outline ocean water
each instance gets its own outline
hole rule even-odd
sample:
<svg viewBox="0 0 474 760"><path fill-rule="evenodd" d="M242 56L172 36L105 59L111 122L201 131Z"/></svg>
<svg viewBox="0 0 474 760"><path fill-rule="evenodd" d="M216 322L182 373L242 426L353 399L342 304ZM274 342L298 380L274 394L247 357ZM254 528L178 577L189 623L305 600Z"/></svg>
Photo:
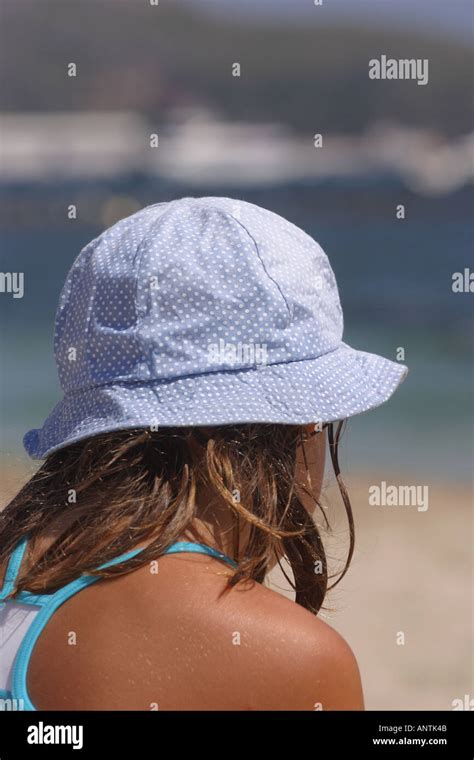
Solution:
<svg viewBox="0 0 474 760"><path fill-rule="evenodd" d="M473 393L472 294L452 292L452 274L472 264L473 229L466 192L447 199L405 199L408 214L403 221L394 219L394 205L401 190L372 187L361 189L344 187L332 192L330 203L327 192L287 188L214 192L244 198L282 213L316 238L328 254L336 274L345 315L345 340L355 347L396 359L396 350L403 347L410 373L389 404L351 420L346 432L342 456L344 466L350 472L375 468L387 473L409 472L418 477L427 476L468 481L472 480L473 442ZM0 233L1 257L0 271L25 272L25 293L23 299L13 299L10 294L0 294L0 414L1 424L0 453L23 459L21 440L26 429L37 427L60 396L52 352L53 321L59 292L67 272L79 249L104 228L98 224L42 222L38 215L32 225L3 217ZM139 206L185 193L175 188L172 194L161 190L142 194Z"/></svg>

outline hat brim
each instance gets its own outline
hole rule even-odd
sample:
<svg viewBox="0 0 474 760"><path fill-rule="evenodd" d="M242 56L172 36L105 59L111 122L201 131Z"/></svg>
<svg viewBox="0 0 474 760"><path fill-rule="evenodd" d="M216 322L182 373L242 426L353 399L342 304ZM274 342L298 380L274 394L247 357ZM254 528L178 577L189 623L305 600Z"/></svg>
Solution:
<svg viewBox="0 0 474 760"><path fill-rule="evenodd" d="M361 413L381 405L391 396L408 372L407 367L377 355L356 350L343 343L335 350L318 358L240 370L229 370L149 383L125 383L109 384L68 394L56 405L41 429L31 430L23 438L25 449L32 458L39 459L80 440L109 431L157 426L164 427L219 425L250 423L303 424L341 420Z"/></svg>

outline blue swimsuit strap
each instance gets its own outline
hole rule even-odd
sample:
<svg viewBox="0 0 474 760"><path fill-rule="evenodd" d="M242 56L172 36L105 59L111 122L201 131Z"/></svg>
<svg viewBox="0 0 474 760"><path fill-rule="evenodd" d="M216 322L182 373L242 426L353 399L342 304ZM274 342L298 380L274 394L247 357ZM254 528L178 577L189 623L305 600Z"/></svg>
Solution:
<svg viewBox="0 0 474 760"><path fill-rule="evenodd" d="M25 536L17 545L11 554L5 572L3 585L0 591L0 600L3 599L13 591L15 582L24 556L27 545L27 539ZM4 605L0 605L1 608Z"/></svg>
<svg viewBox="0 0 474 760"><path fill-rule="evenodd" d="M36 643L47 622L58 608L68 599L86 587L101 579L100 576L84 575L68 584L52 594L40 594L36 595L28 592L19 592L12 601L16 601L40 605L40 609L28 629L21 643L13 667L11 697L22 701L23 709L32 711L36 709L28 694L27 685L27 672L30 658ZM238 564L226 555L215 549L204 544L181 541L173 544L165 550L162 554L183 553L196 553L205 554L222 561L235 568ZM26 537L17 545L10 558L5 575L5 581L0 594L0 599L4 598L13 590L16 577L21 565L27 543ZM129 551L101 565L97 569L102 569L131 559L144 549L140 548Z"/></svg>

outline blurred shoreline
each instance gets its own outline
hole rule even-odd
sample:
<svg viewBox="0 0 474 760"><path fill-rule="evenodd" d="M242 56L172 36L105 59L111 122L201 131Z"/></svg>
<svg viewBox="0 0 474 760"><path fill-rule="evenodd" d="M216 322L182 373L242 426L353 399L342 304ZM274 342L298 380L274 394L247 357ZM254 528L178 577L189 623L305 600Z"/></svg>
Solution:
<svg viewBox="0 0 474 760"><path fill-rule="evenodd" d="M449 138L432 128L409 126L393 121L377 121L359 135L331 133L298 135L283 123L226 121L205 107L173 109L156 134L156 146L149 144L157 125L132 111L0 113L2 132L2 186L13 189L22 183L112 180L128 174L164 182L181 183L187 187L252 186L367 178L374 180L398 179L413 192L429 195L443 195L454 192L474 180L474 132ZM54 142L47 138L53 132L56 136Z"/></svg>

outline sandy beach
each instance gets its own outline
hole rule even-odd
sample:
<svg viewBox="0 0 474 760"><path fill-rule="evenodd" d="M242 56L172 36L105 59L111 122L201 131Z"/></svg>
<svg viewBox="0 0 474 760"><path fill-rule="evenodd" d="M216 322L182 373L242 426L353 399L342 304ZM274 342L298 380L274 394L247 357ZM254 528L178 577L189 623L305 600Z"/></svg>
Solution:
<svg viewBox="0 0 474 760"><path fill-rule="evenodd" d="M376 710L452 710L454 701L473 694L472 632L473 628L472 569L472 490L468 485L440 483L429 479L429 507L423 512L412 506L369 506L369 487L381 481L376 476L345 477L354 513L356 530L356 549L350 569L341 583L326 597L324 619L344 636L357 656L361 672L367 709ZM340 567L347 544L347 528L337 487L331 481L322 495L334 533L325 543L334 568ZM411 483L411 479L401 476L386 478L392 483ZM280 577L275 579L276 585L284 586Z"/></svg>
<svg viewBox="0 0 474 760"><path fill-rule="evenodd" d="M369 506L369 487L381 480L367 474L345 478L351 498L356 522L356 551L349 573L326 599L324 619L346 638L358 658L363 682L367 709L420 710L424 709L453 710L453 700L473 697L472 650L472 489L467 485L429 480L429 507L423 512L412 506ZM347 546L347 526L341 501L332 479L324 487L323 498L333 530L332 536L325 539L333 572L339 568ZM23 463L11 457L1 461L1 507L11 498L34 469L33 464L28 471ZM285 593L285 580L274 572L270 583ZM392 477L390 483L411 482L402 476Z"/></svg>

